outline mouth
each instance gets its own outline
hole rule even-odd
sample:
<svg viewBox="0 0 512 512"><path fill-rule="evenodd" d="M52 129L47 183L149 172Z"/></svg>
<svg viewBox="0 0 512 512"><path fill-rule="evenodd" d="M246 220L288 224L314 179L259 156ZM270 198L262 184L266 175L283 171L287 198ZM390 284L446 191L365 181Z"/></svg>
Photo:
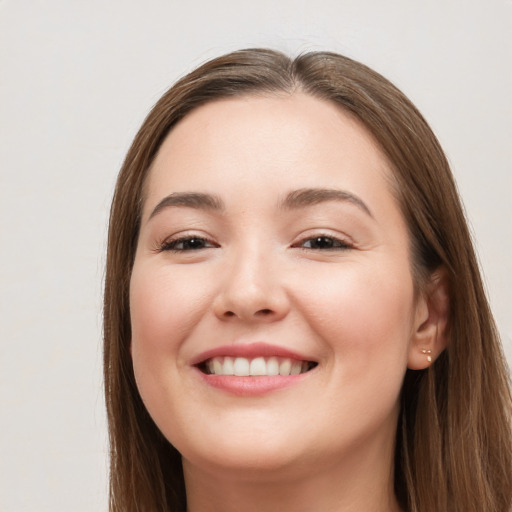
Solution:
<svg viewBox="0 0 512 512"><path fill-rule="evenodd" d="M243 357L218 356L209 358L195 366L205 375L248 377L283 376L297 375L309 372L319 364L313 361L299 360L287 357L280 357L274 356L266 357L260 356L251 358Z"/></svg>

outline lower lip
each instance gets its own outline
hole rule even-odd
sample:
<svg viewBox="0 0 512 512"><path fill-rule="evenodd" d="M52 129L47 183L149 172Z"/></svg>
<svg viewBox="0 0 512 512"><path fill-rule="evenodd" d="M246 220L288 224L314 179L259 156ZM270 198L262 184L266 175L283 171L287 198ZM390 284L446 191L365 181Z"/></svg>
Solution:
<svg viewBox="0 0 512 512"><path fill-rule="evenodd" d="M309 372L296 375L284 376L250 376L246 377L234 376L226 376L206 374L196 369L204 383L210 386L234 395L241 396L256 396L265 394L292 386L301 382L307 376Z"/></svg>

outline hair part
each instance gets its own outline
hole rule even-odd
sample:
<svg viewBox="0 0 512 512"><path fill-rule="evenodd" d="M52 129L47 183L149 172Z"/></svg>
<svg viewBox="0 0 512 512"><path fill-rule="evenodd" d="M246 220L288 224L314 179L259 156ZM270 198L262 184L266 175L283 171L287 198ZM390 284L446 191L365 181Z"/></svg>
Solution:
<svg viewBox="0 0 512 512"><path fill-rule="evenodd" d="M427 371L407 371L403 387L395 456L395 492L402 508L407 511L508 512L512 507L511 398L506 365L485 293L462 207L449 166L438 141L420 113L399 90L379 74L360 63L334 53L322 52L306 53L293 60L279 52L263 49L241 50L209 61L177 82L155 105L135 137L118 177L110 217L104 303L104 376L111 451L110 512L150 510L157 512L182 511L187 509L180 454L163 436L147 413L136 387L130 352L129 286L139 232L146 179L159 148L173 127L191 111L210 101L256 94L293 94L296 90L329 102L356 116L373 136L392 165L393 188L410 232L412 272L420 290L436 268L445 267L449 284L450 313L447 348Z"/></svg>

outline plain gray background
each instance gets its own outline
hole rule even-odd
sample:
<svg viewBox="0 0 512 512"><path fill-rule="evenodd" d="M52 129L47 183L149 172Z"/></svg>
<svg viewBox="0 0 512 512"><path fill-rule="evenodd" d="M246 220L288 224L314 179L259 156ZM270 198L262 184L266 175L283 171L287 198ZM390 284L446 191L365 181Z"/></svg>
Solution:
<svg viewBox="0 0 512 512"><path fill-rule="evenodd" d="M512 357L512 46L512 2L508 0L435 0L431 1L335 0L300 1L282 0L194 1L0 0L0 321L0 509L4 512L107 511L107 449L101 370L101 301L108 208L116 174L134 134L150 107L175 79L211 57L242 47L269 46L294 54L305 50L332 49L367 63L396 83L417 105L434 128L452 164L469 217L493 307L510 361Z"/></svg>

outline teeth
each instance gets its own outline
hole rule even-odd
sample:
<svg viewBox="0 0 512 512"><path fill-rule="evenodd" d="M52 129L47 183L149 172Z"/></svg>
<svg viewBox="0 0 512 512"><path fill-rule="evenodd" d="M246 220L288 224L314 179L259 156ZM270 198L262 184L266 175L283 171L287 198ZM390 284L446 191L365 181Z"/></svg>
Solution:
<svg viewBox="0 0 512 512"><path fill-rule="evenodd" d="M225 375L234 375L234 362L233 358L229 357L225 357L223 363L222 370L222 374Z"/></svg>
<svg viewBox="0 0 512 512"><path fill-rule="evenodd" d="M290 374L292 375L296 375L301 373L302 366L302 362L300 361L294 361L292 364Z"/></svg>
<svg viewBox="0 0 512 512"><path fill-rule="evenodd" d="M213 359L213 373L216 374L222 371L222 362L217 359Z"/></svg>
<svg viewBox="0 0 512 512"><path fill-rule="evenodd" d="M250 375L255 376L262 376L267 374L267 366L264 358L263 357L259 357L254 359L250 362Z"/></svg>
<svg viewBox="0 0 512 512"><path fill-rule="evenodd" d="M277 358L278 357L270 357L267 361L266 365L267 367L267 374L271 376L279 375L279 362Z"/></svg>
<svg viewBox="0 0 512 512"><path fill-rule="evenodd" d="M249 376L250 374L250 363L248 359L244 358L235 358L234 363L234 375L239 376ZM223 373L219 374L223 375ZM216 359L218 358L213 358Z"/></svg>
<svg viewBox="0 0 512 512"><path fill-rule="evenodd" d="M251 359L240 357L214 357L206 362L207 373L217 375L254 376L274 376L279 375L284 376L295 375L307 372L310 368L310 364L306 361L300 361L287 358L269 357L270 358L258 357Z"/></svg>
<svg viewBox="0 0 512 512"><path fill-rule="evenodd" d="M292 363L290 359L283 359L280 364L279 367L279 374L283 376L290 375L290 374Z"/></svg>

